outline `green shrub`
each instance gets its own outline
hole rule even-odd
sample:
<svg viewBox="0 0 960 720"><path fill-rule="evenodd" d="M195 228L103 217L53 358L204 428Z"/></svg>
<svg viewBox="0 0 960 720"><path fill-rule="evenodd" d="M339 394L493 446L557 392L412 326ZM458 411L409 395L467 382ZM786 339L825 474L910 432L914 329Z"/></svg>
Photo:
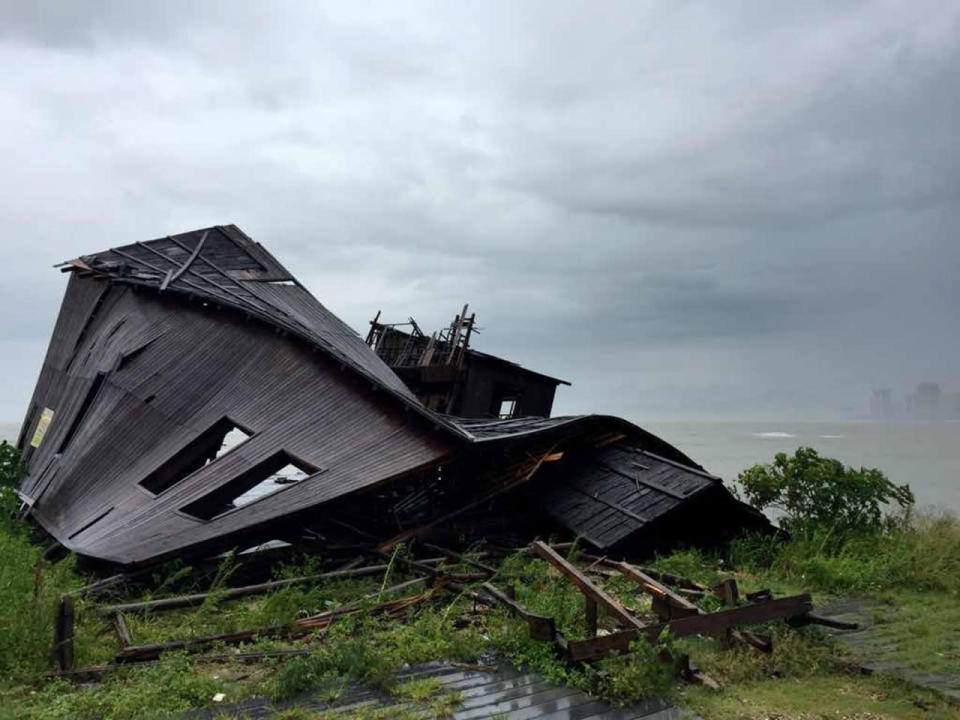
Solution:
<svg viewBox="0 0 960 720"><path fill-rule="evenodd" d="M893 517L884 515L884 506L894 504L907 511L914 505L914 496L907 485L894 485L880 470L845 467L840 461L821 457L812 448L800 447L792 457L778 452L772 464L756 465L738 475L748 503L761 510L770 508L783 513L779 523L786 530L795 534L821 533L826 531L839 539L854 534L874 534L892 525Z"/></svg>

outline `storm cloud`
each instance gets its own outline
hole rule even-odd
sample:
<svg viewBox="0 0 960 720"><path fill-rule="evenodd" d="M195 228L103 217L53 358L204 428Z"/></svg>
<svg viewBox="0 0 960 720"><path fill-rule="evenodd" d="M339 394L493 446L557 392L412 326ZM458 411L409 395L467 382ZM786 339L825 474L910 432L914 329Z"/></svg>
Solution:
<svg viewBox="0 0 960 720"><path fill-rule="evenodd" d="M440 327L469 301L482 329L475 346L575 383L560 390L557 412L613 412L640 421L670 418L836 418L863 412L873 386L905 389L924 379L960 390L960 142L960 6L950 2L709 3L551 2L534 3L0 2L1 213L3 250L0 419L19 421L31 392L66 281L51 265L104 247L230 221L266 245L320 300L362 333L377 309L390 321L414 316L426 328Z"/></svg>

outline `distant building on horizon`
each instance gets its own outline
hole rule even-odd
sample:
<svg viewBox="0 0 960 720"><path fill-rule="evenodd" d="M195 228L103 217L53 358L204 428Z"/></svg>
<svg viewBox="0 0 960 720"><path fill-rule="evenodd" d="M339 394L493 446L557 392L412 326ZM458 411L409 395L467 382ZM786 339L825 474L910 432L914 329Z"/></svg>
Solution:
<svg viewBox="0 0 960 720"><path fill-rule="evenodd" d="M888 388L883 388L874 390L871 398L870 409L871 416L878 419L888 419L892 417L894 412L892 397L892 390Z"/></svg>
<svg viewBox="0 0 960 720"><path fill-rule="evenodd" d="M916 415L919 419L930 420L940 419L941 399L941 391L939 385L935 383L925 382L918 385L915 395L915 411Z"/></svg>
<svg viewBox="0 0 960 720"><path fill-rule="evenodd" d="M960 392L943 392L939 384L925 381L918 384L915 390L904 395L902 407L894 401L892 389L882 388L873 390L870 402L870 417L874 419L892 419L898 417L909 420L937 421L952 420L960 420Z"/></svg>

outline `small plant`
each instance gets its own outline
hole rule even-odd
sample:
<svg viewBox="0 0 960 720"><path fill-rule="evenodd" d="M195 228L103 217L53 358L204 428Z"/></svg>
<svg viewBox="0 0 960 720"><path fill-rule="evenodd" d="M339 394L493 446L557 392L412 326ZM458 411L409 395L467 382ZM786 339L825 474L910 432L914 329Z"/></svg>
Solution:
<svg viewBox="0 0 960 720"><path fill-rule="evenodd" d="M604 697L617 704L627 704L651 697L667 697L673 692L674 680L672 669L661 660L660 654L666 647L655 646L648 642L644 636L631 643L629 652L617 655L603 662L602 667L606 674L601 683L601 691ZM670 644L669 639L665 639L666 646Z"/></svg>
<svg viewBox="0 0 960 720"><path fill-rule="evenodd" d="M422 703L431 699L441 692L443 686L437 677L427 677L406 682L394 688L393 693L395 696L407 699L418 703Z"/></svg>
<svg viewBox="0 0 960 720"><path fill-rule="evenodd" d="M756 465L739 474L739 480L748 502L758 509L773 509L782 513L780 524L787 532L803 534L826 530L842 538L854 534L872 534L881 532L892 523L893 518L884 514L884 506L894 503L906 512L913 507L914 497L908 485L894 485L879 469L845 467L839 460L820 457L814 449L801 446L792 457L778 452L772 464Z"/></svg>

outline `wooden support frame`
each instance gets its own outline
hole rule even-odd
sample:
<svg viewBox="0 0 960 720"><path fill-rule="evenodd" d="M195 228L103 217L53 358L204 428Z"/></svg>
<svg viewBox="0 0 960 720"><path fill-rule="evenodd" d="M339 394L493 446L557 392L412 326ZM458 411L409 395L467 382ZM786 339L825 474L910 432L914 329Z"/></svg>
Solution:
<svg viewBox="0 0 960 720"><path fill-rule="evenodd" d="M596 585L580 571L548 545L541 541L535 541L532 545L534 551L564 575L579 588L584 595L605 608L607 612L623 624L635 630L644 630L647 626L625 609L622 604Z"/></svg>
<svg viewBox="0 0 960 720"><path fill-rule="evenodd" d="M640 630L629 629L601 637L578 641L568 641L568 659L578 661L598 659L615 650L628 651L630 643L643 633L651 642L655 642L665 629L669 629L673 636L680 637L701 634L718 636L735 627L762 623L782 619L800 618L808 614L813 607L809 593L771 600L763 603L742 606L715 613L695 615L644 628Z"/></svg>

